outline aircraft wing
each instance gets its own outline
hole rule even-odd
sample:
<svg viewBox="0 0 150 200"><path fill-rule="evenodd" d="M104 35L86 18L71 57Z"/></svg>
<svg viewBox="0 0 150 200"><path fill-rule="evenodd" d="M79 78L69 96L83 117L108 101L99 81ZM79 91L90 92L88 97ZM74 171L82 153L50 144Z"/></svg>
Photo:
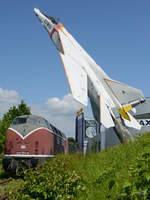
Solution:
<svg viewBox="0 0 150 200"><path fill-rule="evenodd" d="M60 55L64 68L65 72L67 77L71 92L74 98L79 102L86 106L87 106L87 101L88 97L87 96L87 75L83 69L75 62L74 61L70 56L61 54Z"/></svg>
<svg viewBox="0 0 150 200"><path fill-rule="evenodd" d="M55 39L54 37L54 33L52 36L53 41L56 45L57 42L57 45L60 51L59 52L64 68L69 84L71 92L74 98L79 102L86 106L87 106L88 101L87 86L87 75L83 68L82 69L82 64L84 61L78 52L76 47L77 47L73 40L69 37L69 33L65 32L64 28L60 29L57 29L56 33L55 34Z"/></svg>

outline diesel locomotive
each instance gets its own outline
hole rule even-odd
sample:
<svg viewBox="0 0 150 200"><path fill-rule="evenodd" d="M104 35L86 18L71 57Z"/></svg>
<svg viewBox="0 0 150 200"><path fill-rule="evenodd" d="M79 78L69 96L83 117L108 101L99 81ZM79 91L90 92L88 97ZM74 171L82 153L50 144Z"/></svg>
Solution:
<svg viewBox="0 0 150 200"><path fill-rule="evenodd" d="M56 154L63 153L65 154L68 153L68 141L65 135L57 128L50 123L45 119L39 116L33 115L23 115L25 116L20 116L14 119L11 125L7 130L5 146L4 152L3 163L3 167L6 171L17 172L21 165L28 168L37 166L38 163L42 163L43 162L47 159L54 157Z"/></svg>

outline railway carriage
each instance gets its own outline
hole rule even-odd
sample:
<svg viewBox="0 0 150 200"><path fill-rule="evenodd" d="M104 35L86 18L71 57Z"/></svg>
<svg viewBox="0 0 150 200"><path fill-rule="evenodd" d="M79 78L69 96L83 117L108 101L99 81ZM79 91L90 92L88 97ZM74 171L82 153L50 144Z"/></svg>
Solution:
<svg viewBox="0 0 150 200"><path fill-rule="evenodd" d="M45 119L41 117L33 115L26 115L15 118L13 121L7 132L6 139L4 154L3 161L3 166L6 171L18 171L20 165L24 165L26 167L33 167L40 163L44 162L46 159L54 157L56 154L60 153L64 153L64 154L68 153L68 143L67 139L63 133L61 131L51 124Z"/></svg>

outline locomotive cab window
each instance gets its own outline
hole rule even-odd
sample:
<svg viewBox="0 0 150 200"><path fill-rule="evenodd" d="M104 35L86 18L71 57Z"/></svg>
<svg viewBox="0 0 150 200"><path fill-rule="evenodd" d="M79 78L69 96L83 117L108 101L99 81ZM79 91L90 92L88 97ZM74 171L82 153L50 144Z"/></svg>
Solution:
<svg viewBox="0 0 150 200"><path fill-rule="evenodd" d="M28 121L28 123L33 125L38 123L38 120L35 118L29 118Z"/></svg>
<svg viewBox="0 0 150 200"><path fill-rule="evenodd" d="M17 118L13 121L13 125L24 124L27 122L27 118Z"/></svg>

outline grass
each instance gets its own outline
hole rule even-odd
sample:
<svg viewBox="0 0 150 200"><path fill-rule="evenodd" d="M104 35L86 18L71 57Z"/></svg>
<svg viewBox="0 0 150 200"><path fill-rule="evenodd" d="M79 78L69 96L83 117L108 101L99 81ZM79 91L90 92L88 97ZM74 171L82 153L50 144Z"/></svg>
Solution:
<svg viewBox="0 0 150 200"><path fill-rule="evenodd" d="M146 133L148 134L143 135L140 139L134 142L126 143L120 145L104 151L100 153L90 154L84 157L84 158L76 156L72 160L76 169L80 174L85 183L87 196L86 195L86 199L92 200L96 199L117 199L119 195L123 192L125 187L128 182L134 185L134 181L136 182L139 177L140 179L140 174L138 174L138 169L140 173L143 170L145 170L145 174L148 178L148 169L150 173L150 163L148 159L150 159L150 133ZM147 159L143 160L142 166L138 166L140 161L146 153L149 155ZM137 175L136 173L137 170Z"/></svg>
<svg viewBox="0 0 150 200"><path fill-rule="evenodd" d="M3 154L1 154L0 157L0 181L1 181L5 179L12 178L12 181L7 183L3 185L0 185L0 200L2 196L5 196L6 192L7 194L9 190L13 190L14 188L19 187L19 186L22 182L22 180L18 178L19 179L14 179L14 175L9 173L5 172L2 166L2 160Z"/></svg>
<svg viewBox="0 0 150 200"><path fill-rule="evenodd" d="M9 190L11 193L12 199L54 199L61 200L65 199L80 200L102 200L109 199L113 200L150 199L150 133L146 133L134 142L125 143L111 148L99 153L89 153L84 158L81 154L67 155L68 156L61 155L57 156L53 161L47 162L33 170L25 171L24 180L20 181L22 182L21 188L17 181L14 180L15 187L17 190L12 189L10 184ZM17 195L21 189L21 193L17 196ZM50 187L47 187L48 183ZM47 196L51 194L51 196Z"/></svg>

